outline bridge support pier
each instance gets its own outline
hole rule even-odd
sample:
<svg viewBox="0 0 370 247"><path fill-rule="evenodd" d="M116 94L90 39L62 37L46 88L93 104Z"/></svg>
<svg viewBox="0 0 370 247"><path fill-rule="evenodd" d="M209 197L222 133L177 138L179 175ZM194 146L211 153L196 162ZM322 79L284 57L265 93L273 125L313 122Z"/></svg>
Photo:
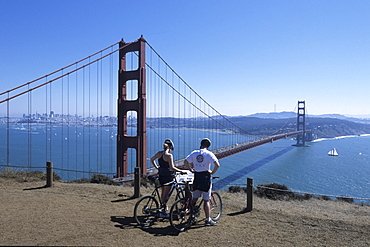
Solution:
<svg viewBox="0 0 370 247"><path fill-rule="evenodd" d="M119 65L118 88L118 118L117 141L117 176L120 177L126 176L128 172L128 149L133 147L136 151L136 167L140 167L141 173L146 174L147 168L146 162L147 150L146 123L146 82L145 59L145 47L146 43L145 39L142 37L133 43L126 43L122 40L119 44L120 49L119 54ZM137 113L136 120L136 126L130 126L132 127L136 127L137 131L136 136L130 136L128 133L128 111L133 111ZM128 70L126 67L126 53L133 52L138 56L137 69L133 70ZM127 100L127 81L137 82L137 99Z"/></svg>
<svg viewBox="0 0 370 247"><path fill-rule="evenodd" d="M297 141L296 146L301 147L306 145L305 140L306 142L306 131L305 112L305 101L298 101L298 105L297 124L297 131L303 131L303 133L298 135L297 136Z"/></svg>

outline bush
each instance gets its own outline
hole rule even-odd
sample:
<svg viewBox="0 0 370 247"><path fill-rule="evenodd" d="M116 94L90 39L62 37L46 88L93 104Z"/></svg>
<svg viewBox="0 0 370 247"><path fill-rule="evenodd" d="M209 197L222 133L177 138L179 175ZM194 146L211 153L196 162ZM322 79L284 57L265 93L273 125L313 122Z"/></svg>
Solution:
<svg viewBox="0 0 370 247"><path fill-rule="evenodd" d="M158 176L141 176L140 179L140 185L145 187L146 188L150 187L156 184L157 182L159 186L159 184L158 179L157 181ZM131 186L134 186L135 185L135 181L133 181L135 180L131 181Z"/></svg>
<svg viewBox="0 0 370 247"><path fill-rule="evenodd" d="M91 181L91 179L86 178L82 178L80 179L68 181L70 183L90 183Z"/></svg>
<svg viewBox="0 0 370 247"><path fill-rule="evenodd" d="M91 183L105 184L112 185L112 184L116 184L111 178L105 175L99 174L93 174L90 180Z"/></svg>
<svg viewBox="0 0 370 247"><path fill-rule="evenodd" d="M329 196L323 195L318 198L320 199L328 201L331 201L332 200Z"/></svg>
<svg viewBox="0 0 370 247"><path fill-rule="evenodd" d="M302 195L298 194L294 194L294 197L290 199L294 199L302 201L304 200L308 200L312 198L314 196L310 194L304 194Z"/></svg>
<svg viewBox="0 0 370 247"><path fill-rule="evenodd" d="M261 197L265 197L269 199L276 200L287 200L297 198L295 194L289 190L287 186L278 184L277 183L273 183L271 184L261 185L257 186L258 188L255 192L257 196Z"/></svg>
<svg viewBox="0 0 370 247"><path fill-rule="evenodd" d="M338 199L336 200L350 203L353 203L354 201L354 199L352 198L347 197L343 196L341 196L336 198Z"/></svg>
<svg viewBox="0 0 370 247"><path fill-rule="evenodd" d="M238 193L242 191L242 188L239 186L230 186L228 189L230 193Z"/></svg>

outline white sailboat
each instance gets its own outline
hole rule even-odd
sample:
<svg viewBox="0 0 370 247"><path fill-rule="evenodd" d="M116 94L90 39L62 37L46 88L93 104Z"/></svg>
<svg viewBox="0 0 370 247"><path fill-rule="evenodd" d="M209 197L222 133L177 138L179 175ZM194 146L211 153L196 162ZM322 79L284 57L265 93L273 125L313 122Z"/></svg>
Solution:
<svg viewBox="0 0 370 247"><path fill-rule="evenodd" d="M338 154L335 148L334 149L329 151L328 154L330 156L338 156Z"/></svg>

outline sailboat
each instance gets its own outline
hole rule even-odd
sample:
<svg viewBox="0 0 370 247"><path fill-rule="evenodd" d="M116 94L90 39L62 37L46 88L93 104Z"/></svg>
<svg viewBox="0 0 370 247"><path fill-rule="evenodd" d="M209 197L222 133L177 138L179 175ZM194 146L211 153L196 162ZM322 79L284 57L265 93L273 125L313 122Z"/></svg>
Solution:
<svg viewBox="0 0 370 247"><path fill-rule="evenodd" d="M338 156L338 154L335 148L334 149L329 151L328 154L330 156Z"/></svg>

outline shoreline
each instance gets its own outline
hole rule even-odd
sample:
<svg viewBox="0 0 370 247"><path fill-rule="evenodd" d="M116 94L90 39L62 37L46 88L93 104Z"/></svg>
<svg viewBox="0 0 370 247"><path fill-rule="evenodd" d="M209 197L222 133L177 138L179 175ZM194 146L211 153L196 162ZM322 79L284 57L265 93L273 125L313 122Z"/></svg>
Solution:
<svg viewBox="0 0 370 247"><path fill-rule="evenodd" d="M363 134L359 135L348 135L335 137L329 138L322 138L316 139L310 142L316 142L328 140L334 140L347 138L360 137L365 137L370 136L370 134Z"/></svg>

